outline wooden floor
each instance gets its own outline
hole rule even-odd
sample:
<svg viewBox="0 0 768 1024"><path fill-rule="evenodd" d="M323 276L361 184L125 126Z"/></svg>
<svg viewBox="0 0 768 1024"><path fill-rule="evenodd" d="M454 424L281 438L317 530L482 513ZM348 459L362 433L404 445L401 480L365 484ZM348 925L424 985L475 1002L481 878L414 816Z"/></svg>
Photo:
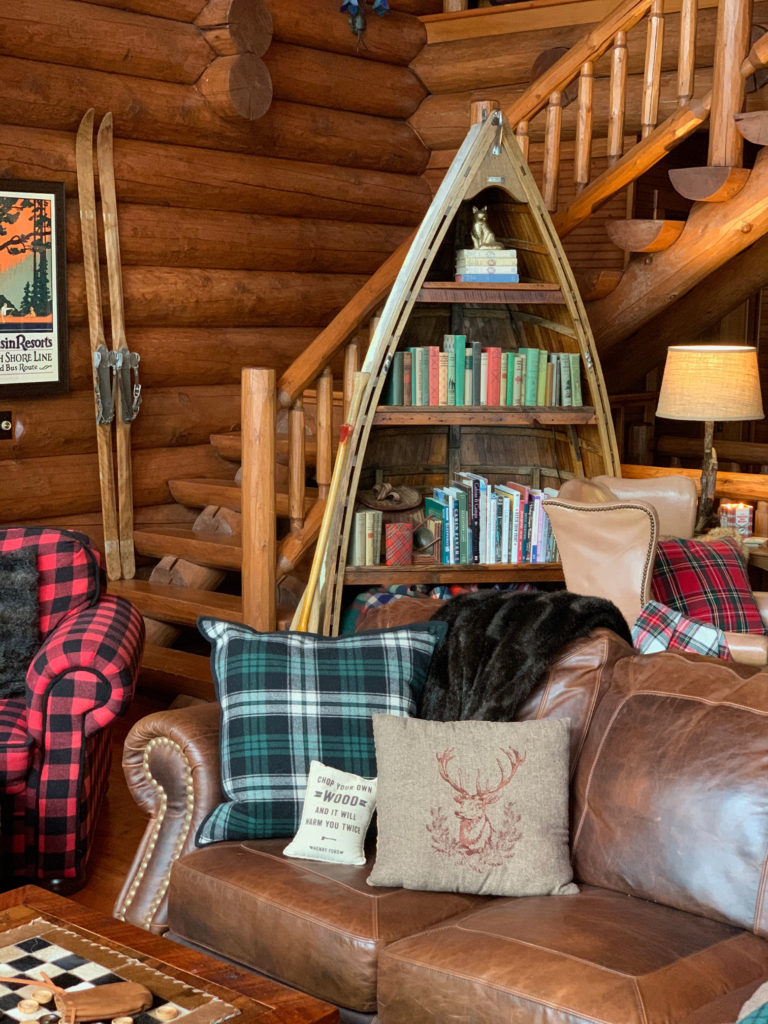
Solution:
<svg viewBox="0 0 768 1024"><path fill-rule="evenodd" d="M128 714L116 722L112 729L113 745L110 784L104 810L100 817L89 867L89 879L85 887L72 895L72 899L100 912L110 915L132 861L147 820L129 794L122 770L122 751L124 738L133 723L148 714L167 707L169 702L155 699L143 691L139 691Z"/></svg>

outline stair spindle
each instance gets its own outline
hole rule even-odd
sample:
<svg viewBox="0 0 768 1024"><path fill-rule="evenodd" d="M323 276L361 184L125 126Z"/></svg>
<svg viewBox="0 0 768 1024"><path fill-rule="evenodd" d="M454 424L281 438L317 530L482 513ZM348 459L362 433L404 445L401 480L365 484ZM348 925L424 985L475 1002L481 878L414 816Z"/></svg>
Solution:
<svg viewBox="0 0 768 1024"><path fill-rule="evenodd" d="M578 193L588 184L590 178L593 102L594 66L592 61L586 61L582 66L579 79L577 118L576 150L574 166L574 177Z"/></svg>
<svg viewBox="0 0 768 1024"><path fill-rule="evenodd" d="M345 419L349 409L354 387L355 375L359 368L359 350L357 342L355 341L346 346L344 356L343 386L344 406Z"/></svg>
<svg viewBox="0 0 768 1024"><path fill-rule="evenodd" d="M695 56L697 13L697 0L682 0L680 16L680 31L677 86L678 106L684 106L693 95L695 71Z"/></svg>
<svg viewBox="0 0 768 1024"><path fill-rule="evenodd" d="M663 0L653 0L648 22L641 122L641 137L646 138L657 125L664 21Z"/></svg>
<svg viewBox="0 0 768 1024"><path fill-rule="evenodd" d="M291 408L289 415L288 487L290 528L293 533L300 530L304 523L305 487L306 473L305 434L305 416L302 399L298 399Z"/></svg>
<svg viewBox="0 0 768 1024"><path fill-rule="evenodd" d="M330 368L326 368L317 382L317 400L316 417L317 445L316 468L315 477L317 482L319 499L323 500L327 498L332 474L333 399L333 375Z"/></svg>
<svg viewBox="0 0 768 1024"><path fill-rule="evenodd" d="M515 135L519 146L523 156L527 162L530 142L529 131L529 124L528 120L520 120L515 128Z"/></svg>
<svg viewBox="0 0 768 1024"><path fill-rule="evenodd" d="M274 369L244 368L242 372L242 481L241 485L243 517L242 546L242 615L245 623L261 631L274 631L276 622L276 500L275 495L276 425L276 378Z"/></svg>
<svg viewBox="0 0 768 1024"><path fill-rule="evenodd" d="M623 141L626 98L627 60L627 34L622 30L616 33L612 55L609 94L609 107L607 155L609 163L614 163L623 155Z"/></svg>
<svg viewBox="0 0 768 1024"><path fill-rule="evenodd" d="M545 134L542 196L549 211L553 212L557 209L560 148L560 136L562 120L562 92L554 91L550 96L547 108Z"/></svg>

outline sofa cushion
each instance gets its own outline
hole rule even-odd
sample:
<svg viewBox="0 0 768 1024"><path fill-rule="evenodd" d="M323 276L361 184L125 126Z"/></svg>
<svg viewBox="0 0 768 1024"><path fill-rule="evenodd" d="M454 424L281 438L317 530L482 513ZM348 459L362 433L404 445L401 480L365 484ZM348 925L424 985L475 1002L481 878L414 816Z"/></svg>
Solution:
<svg viewBox="0 0 768 1024"><path fill-rule="evenodd" d="M221 739L222 788L227 800L210 813L198 829L197 845L232 839L292 837L298 828L311 760L369 778L377 776L371 719L374 712L405 716L415 712L415 694L423 686L434 648L446 627L439 622L332 639L299 632L260 633L246 626L202 617L198 627L212 644L211 664L217 696L222 712Z"/></svg>
<svg viewBox="0 0 768 1024"><path fill-rule="evenodd" d="M486 898L461 894L408 892L400 889L371 888L365 883L373 860L360 867L289 859L282 855L284 840L275 839L255 842L214 844L182 857L172 868L169 892L169 926L172 934L328 1001L363 1012L376 1009L378 959L382 950L391 942L484 903Z"/></svg>
<svg viewBox="0 0 768 1024"><path fill-rule="evenodd" d="M377 858L368 884L430 890L472 892L488 895L574 894L578 889L573 885L568 844L568 722L558 719L519 723L474 721L438 722L375 715L373 720L378 769Z"/></svg>
<svg viewBox="0 0 768 1024"><path fill-rule="evenodd" d="M746 568L737 543L730 538L711 542L674 538L659 542L652 579L652 594L656 600L677 610L698 621L711 622L726 631L759 633L765 635L766 630L747 575Z"/></svg>
<svg viewBox="0 0 768 1024"><path fill-rule="evenodd" d="M442 1024L447 1020L489 1024L536 1021L559 1024L591 1021L603 1024L643 1024L678 1021L698 1007L764 976L768 968L768 943L728 925L613 892L586 887L574 898L529 897L493 900L484 907L392 944L381 955L379 975L379 1024Z"/></svg>
<svg viewBox="0 0 768 1024"><path fill-rule="evenodd" d="M571 839L575 875L578 880L646 898L694 913L716 918L768 936L768 688L768 670L691 655L669 652L621 660L615 668L612 685L596 710L574 778Z"/></svg>
<svg viewBox="0 0 768 1024"><path fill-rule="evenodd" d="M716 626L708 622L695 621L685 616L680 612L656 601L648 601L632 627L632 632L634 647L641 653L656 653L667 650L678 650L731 660L731 655L724 632Z"/></svg>

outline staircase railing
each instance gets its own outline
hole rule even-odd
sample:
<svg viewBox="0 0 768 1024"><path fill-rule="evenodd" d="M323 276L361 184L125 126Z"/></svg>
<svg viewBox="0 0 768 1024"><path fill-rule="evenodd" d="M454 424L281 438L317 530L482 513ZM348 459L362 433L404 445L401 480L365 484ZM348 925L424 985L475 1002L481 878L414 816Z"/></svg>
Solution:
<svg viewBox="0 0 768 1024"><path fill-rule="evenodd" d="M677 65L677 110L658 125L664 16L662 0L624 0L527 88L504 112L527 157L532 122L540 115L544 117L542 191L549 210L557 210L561 157L562 100L567 87L578 81L574 174L578 194L571 206L554 215L555 226L562 237L588 217L599 205L640 176L709 117L713 93L693 99L697 13L696 0L682 0ZM243 383L243 601L245 621L260 629L274 628L274 584L295 568L317 538L331 475L332 416L328 410L333 388L328 364L361 332L389 292L412 241L407 238L276 382L265 370L245 369ZM714 81L726 82L729 105L717 102L718 134L728 133L742 102L746 48L743 43L744 9L751 10L751 0L719 0L728 13L718 17ZM627 34L646 17L647 25L638 143L624 152L627 105ZM268 457L276 448L275 412L288 409L291 429L287 453L290 531L278 546L274 537L274 459ZM594 107L594 65L611 50L607 121L607 169L590 181ZM304 442L303 393L313 385L317 393L318 499L307 508L304 492L306 461ZM345 396L349 397L352 378L358 363L355 346L350 346L345 361ZM764 54L753 49L754 60L762 66ZM736 149L725 149L730 160Z"/></svg>

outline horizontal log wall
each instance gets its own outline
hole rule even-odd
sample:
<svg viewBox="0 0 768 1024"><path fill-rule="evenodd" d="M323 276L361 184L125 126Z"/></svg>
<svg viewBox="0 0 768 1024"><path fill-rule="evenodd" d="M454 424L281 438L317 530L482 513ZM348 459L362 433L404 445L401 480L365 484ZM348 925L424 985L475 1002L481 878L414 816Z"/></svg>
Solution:
<svg viewBox="0 0 768 1024"><path fill-rule="evenodd" d="M67 194L66 227L70 393L40 398L0 396L2 408L11 412L13 438L0 441L0 522L52 521L84 525L97 536L99 497L91 368L75 164L75 133L86 108L96 106L96 124L108 110L114 117L116 183L128 344L139 354L143 401L132 431L136 522L185 521L173 509L167 479L186 477L233 477L236 467L213 452L207 437L238 427L240 368L262 364L283 371L418 223L428 205L427 149L407 122L426 96L426 88L409 66L427 37L418 15L442 10L439 0L394 0L386 17L371 17L361 43L333 0L298 6L290 0L251 0L267 16L253 20L245 54L231 49L239 33L207 24L206 0L19 0L0 11L0 132L0 178L63 181ZM207 100L202 84L239 56L262 63L273 100L258 120L224 116ZM102 260L102 293L106 338L110 338L107 272ZM258 39L271 17L271 38Z"/></svg>

